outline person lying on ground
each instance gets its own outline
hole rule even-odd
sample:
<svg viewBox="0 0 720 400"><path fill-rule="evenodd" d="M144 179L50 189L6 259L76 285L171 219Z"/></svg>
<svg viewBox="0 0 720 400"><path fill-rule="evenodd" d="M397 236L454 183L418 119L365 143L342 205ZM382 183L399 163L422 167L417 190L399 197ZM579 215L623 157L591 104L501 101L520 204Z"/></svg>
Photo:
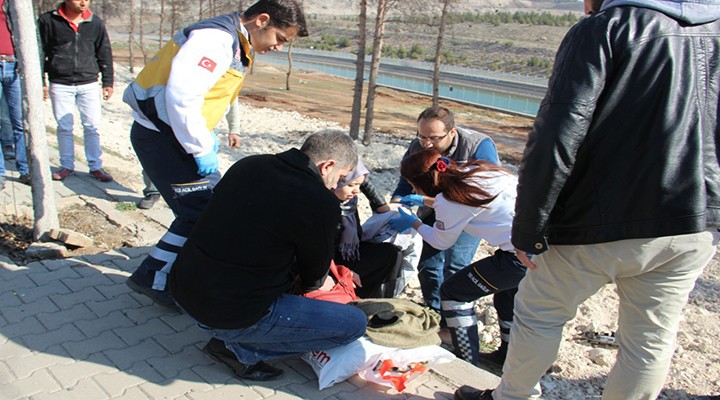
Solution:
<svg viewBox="0 0 720 400"><path fill-rule="evenodd" d="M355 290L359 298L392 298L395 291L396 281L400 273L401 252L395 245L388 243L374 243L362 241L362 230L358 207L358 196L362 186L367 180L369 173L362 160L358 159L356 167L345 177L339 181L334 193L341 202L341 223L339 228L337 245L334 259L336 264L343 265L353 271L359 278ZM370 200L371 204L379 202Z"/></svg>

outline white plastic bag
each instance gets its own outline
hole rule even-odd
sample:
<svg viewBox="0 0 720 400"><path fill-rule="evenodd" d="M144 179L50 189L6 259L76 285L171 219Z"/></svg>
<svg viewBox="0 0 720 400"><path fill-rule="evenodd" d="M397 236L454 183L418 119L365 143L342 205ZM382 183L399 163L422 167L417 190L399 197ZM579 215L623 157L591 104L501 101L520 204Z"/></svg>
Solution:
<svg viewBox="0 0 720 400"><path fill-rule="evenodd" d="M346 345L322 351L316 351L305 353L300 358L310 365L318 377L319 390L332 386L347 379L355 374L369 364L380 354L387 348L373 343L364 336Z"/></svg>
<svg viewBox="0 0 720 400"><path fill-rule="evenodd" d="M310 365L318 377L319 391L345 380L357 373L366 380L378 383L385 386L395 387L399 391L403 390L405 384L431 368L435 365L452 361L456 356L438 346L427 346L411 349L399 349L375 344L365 337L361 338L344 346L322 351L309 352L302 355L301 359ZM394 366L406 369L409 363L422 363L425 368L424 372L417 369L406 378L390 379L393 374L386 371L382 374L379 366L386 360L391 360ZM402 382L402 389L398 388L397 382Z"/></svg>
<svg viewBox="0 0 720 400"><path fill-rule="evenodd" d="M398 392L402 392L406 388L407 384L428 371L436 365L451 362L456 358L453 354L439 346L433 345L410 349L395 349L389 352L384 352L374 357L375 361L357 373L364 379L385 386L394 387Z"/></svg>

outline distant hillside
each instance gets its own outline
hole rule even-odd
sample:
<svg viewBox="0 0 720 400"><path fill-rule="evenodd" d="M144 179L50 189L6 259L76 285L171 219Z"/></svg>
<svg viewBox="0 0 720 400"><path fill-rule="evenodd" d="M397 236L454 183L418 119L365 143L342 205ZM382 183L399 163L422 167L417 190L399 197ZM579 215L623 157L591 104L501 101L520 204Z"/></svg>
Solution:
<svg viewBox="0 0 720 400"><path fill-rule="evenodd" d="M481 13L494 10L501 11L533 10L538 11L565 12L570 11L583 12L583 2L574 0L559 0L555 1L547 0L543 1L529 0L462 0L453 6L455 11L466 12L471 12L476 11ZM305 1L304 6L306 13L310 14L327 15L354 15L358 13L358 2L355 0L329 0L325 1Z"/></svg>

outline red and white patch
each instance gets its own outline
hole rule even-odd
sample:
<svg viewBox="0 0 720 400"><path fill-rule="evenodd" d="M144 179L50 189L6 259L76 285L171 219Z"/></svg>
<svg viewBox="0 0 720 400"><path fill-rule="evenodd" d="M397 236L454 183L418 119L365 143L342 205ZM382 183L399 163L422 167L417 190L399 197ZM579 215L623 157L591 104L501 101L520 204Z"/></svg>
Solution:
<svg viewBox="0 0 720 400"><path fill-rule="evenodd" d="M208 71L213 72L215 68L217 65L217 63L210 59L206 57L202 57L198 65L203 68L207 69Z"/></svg>

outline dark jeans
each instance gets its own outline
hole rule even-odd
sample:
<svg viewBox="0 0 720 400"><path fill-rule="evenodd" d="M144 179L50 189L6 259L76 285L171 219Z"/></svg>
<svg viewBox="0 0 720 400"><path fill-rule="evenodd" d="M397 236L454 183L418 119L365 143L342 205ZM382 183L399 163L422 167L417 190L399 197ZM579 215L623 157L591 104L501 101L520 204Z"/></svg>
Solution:
<svg viewBox="0 0 720 400"><path fill-rule="evenodd" d="M526 269L513 253L501 250L497 250L493 255L480 260L460 270L444 282L441 289L442 307L442 313L448 325L456 351L460 357L471 363L477 363L479 350L479 343L477 321L474 309L474 301L482 297L493 294L494 306L498 314L498 320L501 330L501 338L506 342L513 319L514 298L520 281L525 277Z"/></svg>
<svg viewBox="0 0 720 400"><path fill-rule="evenodd" d="M146 128L135 122L131 129L131 142L145 173L155 185L163 198L175 214L175 219L171 224L167 232L133 274L131 278L138 284L158 290L165 290L165 279L180 249L185 242L192 228L212 196L212 190L220 178L219 172L203 177L197 173L198 167L193 157L184 151L171 132L165 131L159 132Z"/></svg>
<svg viewBox="0 0 720 400"><path fill-rule="evenodd" d="M418 267L418 277L425 304L435 310L440 311L440 288L444 281L461 269L471 263L481 239L479 239L463 232L458 238L455 244L448 249L440 251L434 248L427 243L423 241L423 248L420 261ZM423 219L423 223L433 226L435 219L434 212Z"/></svg>

